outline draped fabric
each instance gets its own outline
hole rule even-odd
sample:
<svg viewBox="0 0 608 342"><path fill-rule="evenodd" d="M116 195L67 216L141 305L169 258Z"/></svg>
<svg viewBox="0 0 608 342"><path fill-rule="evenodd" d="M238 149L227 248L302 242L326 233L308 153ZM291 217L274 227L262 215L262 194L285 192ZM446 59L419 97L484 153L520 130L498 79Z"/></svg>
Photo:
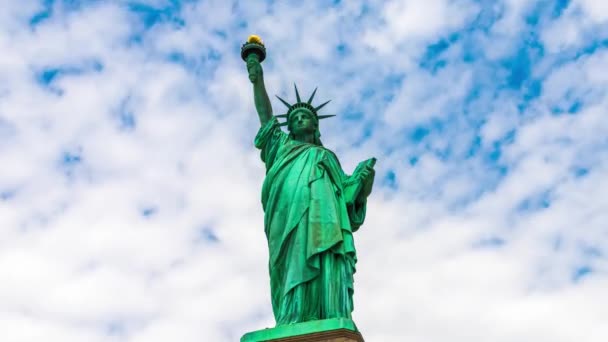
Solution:
<svg viewBox="0 0 608 342"><path fill-rule="evenodd" d="M352 310L353 276L355 272L356 254L352 233L362 224L365 217L365 200L357 201L353 198L347 198L349 191L344 190L356 181L344 173L334 153L321 146L295 141L280 129L278 122L275 118L262 126L255 139L255 146L261 150L261 156L267 171L262 190L262 202L265 214L264 223L269 249L269 267L272 305L277 325L337 317L350 318Z"/></svg>

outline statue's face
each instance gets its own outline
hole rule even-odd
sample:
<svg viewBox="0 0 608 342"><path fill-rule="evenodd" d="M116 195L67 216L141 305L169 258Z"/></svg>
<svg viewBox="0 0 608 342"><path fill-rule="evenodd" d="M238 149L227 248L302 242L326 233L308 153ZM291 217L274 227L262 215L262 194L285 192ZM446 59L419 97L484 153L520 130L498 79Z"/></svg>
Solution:
<svg viewBox="0 0 608 342"><path fill-rule="evenodd" d="M294 135L313 134L317 127L316 121L313 114L306 110L299 110L290 114L290 122L289 126L291 133L296 134Z"/></svg>

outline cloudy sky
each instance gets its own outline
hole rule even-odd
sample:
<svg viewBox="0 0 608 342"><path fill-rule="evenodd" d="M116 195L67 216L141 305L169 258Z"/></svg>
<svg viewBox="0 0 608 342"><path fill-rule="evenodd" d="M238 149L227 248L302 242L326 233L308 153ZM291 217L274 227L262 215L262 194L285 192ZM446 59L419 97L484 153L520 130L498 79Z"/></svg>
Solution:
<svg viewBox="0 0 608 342"><path fill-rule="evenodd" d="M2 0L0 23L0 329L2 342L72 341L184 342L237 341L244 332L273 326L260 192L265 170L252 141L259 126L240 46L250 33L260 34L268 48L268 59L263 63L268 91L293 101L293 81L306 96L318 85L317 100L333 99L322 112L339 116L321 123L324 144L336 152L347 172L372 155L378 158L375 188L368 204L368 220L355 236L359 259L356 281L354 320L368 341L605 342L608 334L608 7L604 0L531 0L269 1L149 1ZM276 113L283 106L273 99Z"/></svg>

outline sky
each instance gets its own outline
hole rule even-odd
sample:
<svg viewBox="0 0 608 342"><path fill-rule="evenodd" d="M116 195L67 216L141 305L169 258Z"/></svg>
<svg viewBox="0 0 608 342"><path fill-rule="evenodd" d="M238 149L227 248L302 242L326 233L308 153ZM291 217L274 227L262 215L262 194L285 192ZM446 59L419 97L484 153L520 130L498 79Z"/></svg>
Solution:
<svg viewBox="0 0 608 342"><path fill-rule="evenodd" d="M358 254L353 319L367 341L605 342L608 337L608 26L608 1L597 0L253 1L149 1L3 0L0 21L0 327L4 342L54 341L69 342L237 341L245 332L273 326L260 191L265 171L253 141L259 125L240 47L250 34L260 34L268 50L263 71L276 114L283 109L274 93L292 102L294 81L305 98L318 85L316 101L332 100L321 112L338 116L320 122L323 144L336 152L347 174L362 160L377 157L375 187L368 201L366 222L354 236Z"/></svg>

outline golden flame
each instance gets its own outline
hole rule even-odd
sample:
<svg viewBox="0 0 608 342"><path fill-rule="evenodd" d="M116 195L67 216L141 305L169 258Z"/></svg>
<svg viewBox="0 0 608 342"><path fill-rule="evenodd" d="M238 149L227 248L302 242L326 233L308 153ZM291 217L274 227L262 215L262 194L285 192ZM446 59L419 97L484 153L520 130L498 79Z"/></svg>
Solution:
<svg viewBox="0 0 608 342"><path fill-rule="evenodd" d="M263 42L261 38L257 35L250 35L248 38L247 43L255 43L263 45Z"/></svg>

